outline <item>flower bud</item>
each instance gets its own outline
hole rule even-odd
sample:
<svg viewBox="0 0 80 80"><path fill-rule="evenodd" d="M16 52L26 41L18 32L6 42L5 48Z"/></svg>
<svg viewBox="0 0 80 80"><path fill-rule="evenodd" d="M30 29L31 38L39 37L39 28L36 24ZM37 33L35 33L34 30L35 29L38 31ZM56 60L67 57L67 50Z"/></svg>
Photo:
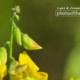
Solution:
<svg viewBox="0 0 80 80"><path fill-rule="evenodd" d="M7 53L6 48L2 47L0 47L0 58L1 64L5 64L7 61Z"/></svg>
<svg viewBox="0 0 80 80"><path fill-rule="evenodd" d="M21 46L22 45L21 38L21 32L19 28L18 28L14 22L13 21L13 26L15 26L13 31L14 35L14 38L17 43L17 44Z"/></svg>
<svg viewBox="0 0 80 80"><path fill-rule="evenodd" d="M26 34L22 34L22 43L24 48L30 50L35 50L42 49L42 47L40 46L32 39Z"/></svg>
<svg viewBox="0 0 80 80"><path fill-rule="evenodd" d="M15 16L18 21L20 20L20 19L19 15L16 14Z"/></svg>

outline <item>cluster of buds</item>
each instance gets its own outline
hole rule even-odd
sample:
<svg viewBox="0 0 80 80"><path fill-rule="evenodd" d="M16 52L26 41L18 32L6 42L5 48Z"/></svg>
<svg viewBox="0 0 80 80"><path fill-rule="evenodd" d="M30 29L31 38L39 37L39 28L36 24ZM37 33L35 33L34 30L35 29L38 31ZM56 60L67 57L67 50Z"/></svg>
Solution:
<svg viewBox="0 0 80 80"><path fill-rule="evenodd" d="M13 20L12 24L14 27L14 31L13 29L14 34L14 38L18 45L22 46L26 49L31 50L35 50L42 49L42 47L37 44L33 39L28 36L28 34L24 33L23 34L19 28L18 28L14 22Z"/></svg>
<svg viewBox="0 0 80 80"><path fill-rule="evenodd" d="M16 17L17 21L18 20L20 19L18 15L19 12L20 14L20 7L18 6L14 6L16 7L12 8L13 13L14 11L13 16Z"/></svg>

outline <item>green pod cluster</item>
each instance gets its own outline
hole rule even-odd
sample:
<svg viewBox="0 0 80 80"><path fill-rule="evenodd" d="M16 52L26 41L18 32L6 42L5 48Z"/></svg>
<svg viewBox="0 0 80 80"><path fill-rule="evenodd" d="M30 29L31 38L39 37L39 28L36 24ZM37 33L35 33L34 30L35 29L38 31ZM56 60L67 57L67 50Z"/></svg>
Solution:
<svg viewBox="0 0 80 80"><path fill-rule="evenodd" d="M7 51L5 47L0 47L0 63L1 65L6 63L7 61Z"/></svg>
<svg viewBox="0 0 80 80"><path fill-rule="evenodd" d="M18 28L14 22L12 22L12 24L14 27L13 34L14 32L14 38L18 45L22 46L21 36L21 32L19 28Z"/></svg>
<svg viewBox="0 0 80 80"><path fill-rule="evenodd" d="M33 39L28 36L27 34L21 33L20 29L18 28L14 22L13 20L12 24L14 27L13 31L14 35L14 38L18 45L23 46L25 49L30 50L35 50L42 49L42 47L36 43Z"/></svg>
<svg viewBox="0 0 80 80"><path fill-rule="evenodd" d="M39 45L31 38L26 34L22 33L22 44L25 49L32 50L36 50L41 49L43 48Z"/></svg>

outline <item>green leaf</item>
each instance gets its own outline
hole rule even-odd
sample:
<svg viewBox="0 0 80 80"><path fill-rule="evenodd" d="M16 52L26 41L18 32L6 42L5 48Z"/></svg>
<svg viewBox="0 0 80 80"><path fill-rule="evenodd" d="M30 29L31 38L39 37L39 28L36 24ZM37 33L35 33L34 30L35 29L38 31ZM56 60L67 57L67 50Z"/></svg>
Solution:
<svg viewBox="0 0 80 80"><path fill-rule="evenodd" d="M78 45L74 48L73 49L70 54L67 60L66 67L65 67L64 80L67 80L71 77L75 78L75 80L79 80L77 79L80 78L80 44L78 47Z"/></svg>

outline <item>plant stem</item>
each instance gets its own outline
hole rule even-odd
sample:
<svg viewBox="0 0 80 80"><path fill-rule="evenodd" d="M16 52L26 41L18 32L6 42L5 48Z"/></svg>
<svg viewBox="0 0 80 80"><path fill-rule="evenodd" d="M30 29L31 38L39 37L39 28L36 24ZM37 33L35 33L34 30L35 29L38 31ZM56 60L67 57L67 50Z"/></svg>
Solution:
<svg viewBox="0 0 80 80"><path fill-rule="evenodd" d="M8 58L7 69L9 70L10 65L12 57L12 53L13 45L13 32L14 26L12 24L13 19L11 22L12 27L11 25L11 29L10 40L9 51ZM9 72L7 76L8 80L10 80Z"/></svg>
<svg viewBox="0 0 80 80"><path fill-rule="evenodd" d="M11 32L10 41L10 47L9 58L12 58L12 54L13 42L13 27L14 29L13 25L11 28Z"/></svg>

